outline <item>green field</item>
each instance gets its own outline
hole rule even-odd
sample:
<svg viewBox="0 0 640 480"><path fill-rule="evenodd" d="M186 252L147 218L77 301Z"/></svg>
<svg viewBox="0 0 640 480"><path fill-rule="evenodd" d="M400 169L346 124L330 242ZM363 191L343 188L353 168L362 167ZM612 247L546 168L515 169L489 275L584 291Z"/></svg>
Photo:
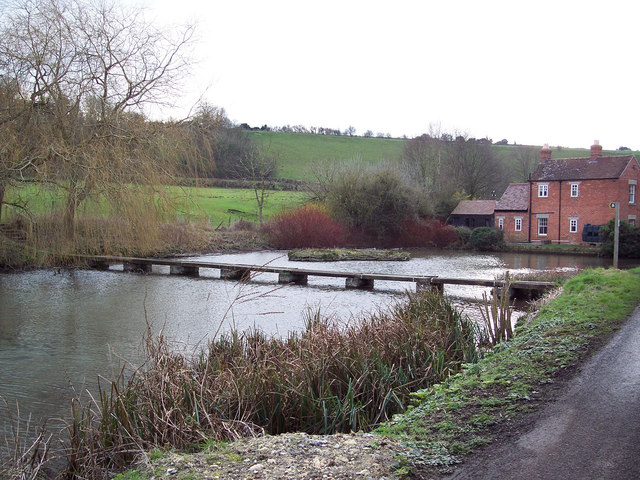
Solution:
<svg viewBox="0 0 640 480"><path fill-rule="evenodd" d="M370 164L374 164L384 160L396 161L401 157L405 139L374 138L275 132L251 131L251 137L262 144L278 156L279 162L277 176L281 178L314 181L311 168L314 163L330 161L348 161L354 159L358 159ZM492 147L500 157L504 158L506 166L511 166L515 161L514 157L517 151L523 148L539 150L542 146L498 145ZM585 157L589 156L589 148L578 148L556 147L552 146L552 158L562 158ZM617 155L634 154L639 157L640 152L609 150L604 150L603 155ZM512 180L519 181L519 177Z"/></svg>
<svg viewBox="0 0 640 480"><path fill-rule="evenodd" d="M193 221L206 221L216 226L225 225L240 219L251 221L258 221L258 209L254 191L247 189L208 188L200 187L167 187L172 211L174 211L177 219ZM12 188L7 191L6 201L25 204L29 212L34 215L45 215L62 212L65 200L61 192L48 188L43 188L35 184L26 184L19 188ZM307 198L305 192L277 191L269 191L264 203L263 214L264 219L268 219L284 209L303 204ZM81 216L107 216L110 210L107 203L102 197L97 200L84 201L79 211ZM9 221L14 214L21 212L6 205L3 214L3 221Z"/></svg>
<svg viewBox="0 0 640 480"><path fill-rule="evenodd" d="M278 171L277 176L282 178L313 181L311 166L316 162L335 161L339 162L360 159L365 162L373 164L383 160L397 160L401 156L405 140L400 139L356 137L291 133L283 133L256 131L250 133L251 137L266 147L278 156Z"/></svg>
<svg viewBox="0 0 640 480"><path fill-rule="evenodd" d="M178 209L178 216L192 220L204 220L214 225L227 224L239 219L256 222L258 218L258 209L254 191L246 189L202 188L176 188L175 193ZM286 209L301 205L305 202L307 195L302 192L280 191L269 191L264 203L263 218L268 219Z"/></svg>

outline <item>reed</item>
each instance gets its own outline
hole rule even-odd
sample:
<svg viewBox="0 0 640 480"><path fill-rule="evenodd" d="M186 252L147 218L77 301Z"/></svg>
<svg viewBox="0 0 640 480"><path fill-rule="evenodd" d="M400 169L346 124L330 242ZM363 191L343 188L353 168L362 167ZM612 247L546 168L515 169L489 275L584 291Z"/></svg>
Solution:
<svg viewBox="0 0 640 480"><path fill-rule="evenodd" d="M259 330L235 331L219 336L197 355L190 357L174 352L162 335L146 335L146 366L127 377L122 371L117 378L101 387L98 394L82 407L76 405L69 431L71 437L70 470L84 477L105 477L131 460L135 454L156 446L188 449L208 439L227 440L245 436L298 431L321 434L369 429L403 409L411 392L442 380L476 357L476 333L470 321L436 291L409 294L408 300L395 303L390 309L344 325L336 319L326 319L318 311L306 313L306 329L283 338L268 337Z"/></svg>
<svg viewBox="0 0 640 480"><path fill-rule="evenodd" d="M485 292L482 295L482 300L479 306L481 316L484 327L484 343L494 346L503 341L507 341L513 337L513 328L511 320L512 311L509 291L511 282L509 272L506 272L503 279L504 283L502 288L493 287L490 300Z"/></svg>
<svg viewBox="0 0 640 480"><path fill-rule="evenodd" d="M21 418L18 404L15 410L11 409L6 400L2 399L4 405L3 409L10 429L9 434L4 438L5 442L4 449L6 453L0 457L0 478L10 480L37 480L46 476L48 463L52 460L50 453L52 434L47 431L46 421L39 426L33 424L30 415L24 422Z"/></svg>

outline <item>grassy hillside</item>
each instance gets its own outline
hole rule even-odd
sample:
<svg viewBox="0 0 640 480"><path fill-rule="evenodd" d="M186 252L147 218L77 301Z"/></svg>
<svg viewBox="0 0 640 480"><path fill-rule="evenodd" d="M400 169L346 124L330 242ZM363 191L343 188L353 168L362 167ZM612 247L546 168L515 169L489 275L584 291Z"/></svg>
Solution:
<svg viewBox="0 0 640 480"><path fill-rule="evenodd" d="M404 139L372 138L341 136L254 131L249 133L254 140L262 143L279 156L279 165L278 176L282 178L313 181L311 167L315 162L332 161L346 161L358 158L367 163L376 163L383 160L397 160L401 157L405 141ZM499 145L494 145L497 154L505 160L505 165L514 170L512 181L521 181L517 173L518 167L517 153L521 150L539 150L541 146ZM552 147L552 158L568 158L589 156L589 148L578 148ZM605 150L602 154L609 155L621 155L633 153L640 157L640 152Z"/></svg>
<svg viewBox="0 0 640 480"><path fill-rule="evenodd" d="M251 133L252 138L266 146L273 152L279 154L279 177L301 180L313 180L310 168L314 162L331 161L346 161L357 158L369 163L376 163L382 160L397 160L401 155L404 143L403 139L373 138L319 135L294 133L283 133L256 131Z"/></svg>

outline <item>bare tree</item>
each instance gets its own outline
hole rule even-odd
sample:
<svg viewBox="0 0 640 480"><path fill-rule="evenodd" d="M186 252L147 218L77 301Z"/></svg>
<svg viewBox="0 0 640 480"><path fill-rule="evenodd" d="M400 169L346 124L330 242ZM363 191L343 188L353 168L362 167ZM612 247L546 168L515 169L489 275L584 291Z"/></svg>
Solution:
<svg viewBox="0 0 640 480"><path fill-rule="evenodd" d="M463 135L458 135L455 140L449 143L449 148L446 175L454 180L459 189L472 198L480 198L489 196L493 190L498 190L505 185L504 174L504 169L489 143L483 140L469 139Z"/></svg>
<svg viewBox="0 0 640 480"><path fill-rule="evenodd" d="M515 165L517 178L515 179L516 181L525 182L529 179L529 175L534 171L538 164L539 160L539 152L537 148L533 147L518 147L514 155Z"/></svg>
<svg viewBox="0 0 640 480"><path fill-rule="evenodd" d="M277 168L277 156L272 153L268 145L255 146L250 150L245 152L243 156L239 158L234 167L237 178L241 178L249 181L254 192L258 210L258 215L259 223L262 224L263 218L263 210L264 204L269 195L269 182L275 175Z"/></svg>
<svg viewBox="0 0 640 480"><path fill-rule="evenodd" d="M74 237L76 213L81 203L91 196L108 198L114 208L120 208L129 192L122 185L149 185L150 176L169 172L169 167L147 157L153 132L141 115L144 104L161 102L174 92L188 65L188 58L184 53L194 31L189 26L171 36L147 22L140 10L125 10L109 0L98 2L86 0L23 0L7 10L0 25L0 75L15 83L21 111L8 122L28 128L30 138L22 162L30 164L40 180L54 185L65 193L64 226L69 238Z"/></svg>

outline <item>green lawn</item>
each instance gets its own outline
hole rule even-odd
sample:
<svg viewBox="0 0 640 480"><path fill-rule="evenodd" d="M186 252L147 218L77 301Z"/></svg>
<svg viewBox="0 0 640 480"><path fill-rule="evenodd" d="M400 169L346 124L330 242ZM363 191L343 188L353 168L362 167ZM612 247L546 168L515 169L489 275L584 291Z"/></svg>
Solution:
<svg viewBox="0 0 640 480"><path fill-rule="evenodd" d="M178 219L184 219L192 221L207 221L215 225L226 224L241 219L258 221L258 209L254 191L247 189L208 188L202 187L167 187L172 209ZM19 188L12 188L7 191L6 201L24 204L30 213L36 215L45 215L63 211L65 197L60 191L50 188L41 187L36 184L26 184ZM264 204L263 217L267 219L287 208L292 208L304 203L306 199L305 192L277 191L268 191ZM84 202L79 210L80 215L97 216L104 216L108 214L109 208L103 198ZM9 220L12 215L20 211L6 205L3 214L3 221Z"/></svg>
<svg viewBox="0 0 640 480"><path fill-rule="evenodd" d="M176 205L178 209L178 216L190 219L205 220L215 225L227 224L235 220L242 219L254 222L258 220L258 208L254 190L244 189L207 188L175 188ZM288 191L269 191L264 203L263 216L266 220L284 209L293 208L303 204L307 198L305 193Z"/></svg>

